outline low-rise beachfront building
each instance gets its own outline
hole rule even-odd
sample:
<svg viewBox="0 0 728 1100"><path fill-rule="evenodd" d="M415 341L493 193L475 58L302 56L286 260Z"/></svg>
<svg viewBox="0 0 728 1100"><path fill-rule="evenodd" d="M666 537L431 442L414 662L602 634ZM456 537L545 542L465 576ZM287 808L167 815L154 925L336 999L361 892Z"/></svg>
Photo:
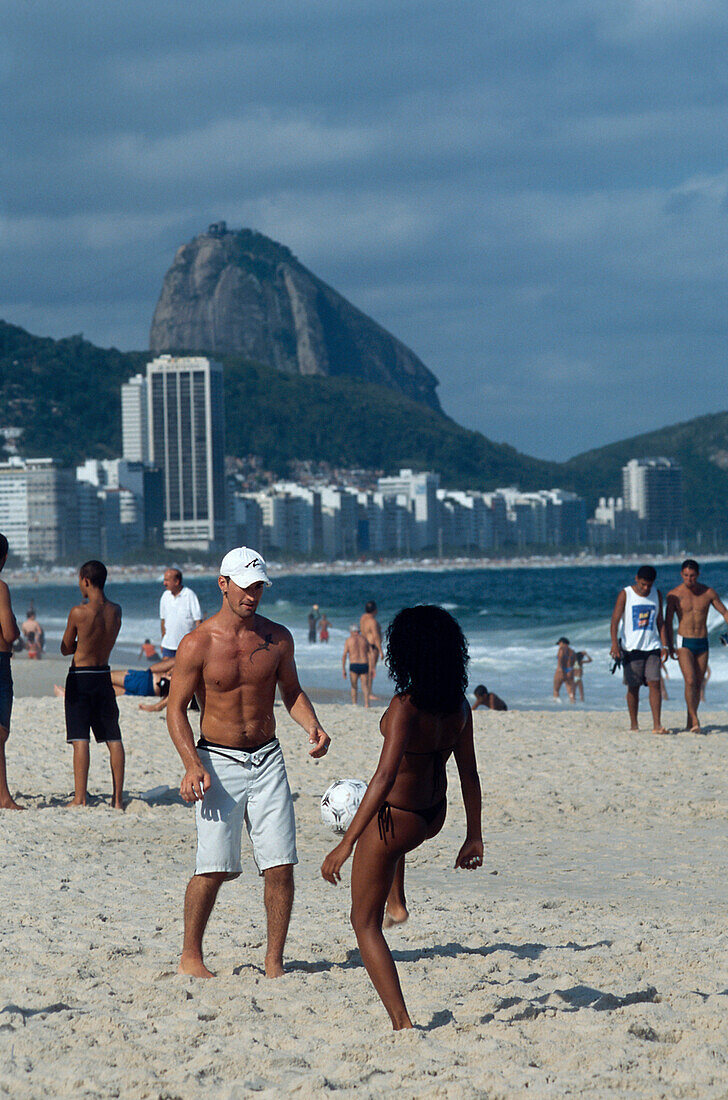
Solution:
<svg viewBox="0 0 728 1100"><path fill-rule="evenodd" d="M601 497L596 508L594 517L587 521L589 545L596 550L628 551L630 548L638 546L642 540L642 523L637 512L625 507L623 498L607 498Z"/></svg>
<svg viewBox="0 0 728 1100"><path fill-rule="evenodd" d="M73 471L61 467L51 458L22 459L16 456L6 463L0 463L0 528L9 540L11 553L27 563L37 562L51 563L69 560L74 555L77 544L77 507Z"/></svg>
<svg viewBox="0 0 728 1100"><path fill-rule="evenodd" d="M400 498L404 497L408 502L413 518L413 551L435 550L439 541L439 531L438 524L439 516L437 492L440 484L440 475L432 472L416 472L407 468L402 468L398 475L379 478L377 485L379 491L386 497Z"/></svg>

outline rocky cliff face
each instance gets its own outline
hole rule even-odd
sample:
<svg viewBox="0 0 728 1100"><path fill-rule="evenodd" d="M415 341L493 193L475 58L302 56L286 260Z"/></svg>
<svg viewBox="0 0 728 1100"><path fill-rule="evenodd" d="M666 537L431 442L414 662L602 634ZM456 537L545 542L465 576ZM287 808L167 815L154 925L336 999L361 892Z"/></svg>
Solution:
<svg viewBox="0 0 728 1100"><path fill-rule="evenodd" d="M359 379L391 387L438 410L437 380L413 352L301 265L287 248L252 230L230 231L220 222L179 249L165 280L152 322L149 347L156 352L200 352L210 354L238 354L289 373L332 376L351 375Z"/></svg>

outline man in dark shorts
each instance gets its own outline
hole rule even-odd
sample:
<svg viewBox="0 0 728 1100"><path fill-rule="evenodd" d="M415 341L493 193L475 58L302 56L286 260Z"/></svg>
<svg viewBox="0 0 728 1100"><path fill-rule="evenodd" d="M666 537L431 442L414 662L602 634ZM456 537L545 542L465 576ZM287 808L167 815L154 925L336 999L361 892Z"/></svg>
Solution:
<svg viewBox="0 0 728 1100"><path fill-rule="evenodd" d="M369 691L371 700L377 698L373 693L373 683L376 672L376 667L379 657L383 658L382 637L381 627L377 618L377 605L374 599L366 602L364 612L361 616L359 626L362 635L369 644Z"/></svg>
<svg viewBox="0 0 728 1100"><path fill-rule="evenodd" d="M23 809L11 797L7 782L5 752L5 747L9 737L10 723L13 700L13 684L10 665L13 643L21 636L12 608L10 594L6 583L0 579L0 809ZM8 539L0 533L0 571L5 567L9 550Z"/></svg>
<svg viewBox="0 0 728 1100"><path fill-rule="evenodd" d="M61 654L74 656L65 685L65 712L67 741L73 745L74 759L74 798L69 806L85 806L87 802L87 786L90 756L90 733L92 729L97 743L106 743L109 751L112 777L112 808L123 810L122 800L125 758L119 724L119 713L108 661L121 626L121 607L106 599L104 592L107 570L103 563L92 559L81 566L78 585L85 601L71 609L61 644Z"/></svg>
<svg viewBox="0 0 728 1100"><path fill-rule="evenodd" d="M709 608L713 606L728 624L728 611L713 588L699 582L699 564L692 559L687 559L681 566L682 583L668 593L666 604L666 637L670 657L678 660L685 684L685 697L687 708L686 729L693 733L701 733L698 710L709 659L709 648L707 622ZM673 631L673 621L676 614L678 621L677 648Z"/></svg>
<svg viewBox="0 0 728 1100"><path fill-rule="evenodd" d="M611 656L616 661L621 661L623 669L623 681L627 689L626 698L632 731L638 730L639 688L645 685L649 688L649 698L653 721L653 734L668 734L661 722L661 662L667 658L668 651L662 609L662 598L659 590L653 588L657 573L653 566L640 566L632 584L625 587L617 596L611 620Z"/></svg>
<svg viewBox="0 0 728 1100"><path fill-rule="evenodd" d="M348 657L349 663L349 674L351 689L351 698L352 704L356 705L358 700L358 685L361 680L364 698L364 706L368 709L370 700L369 670L370 672L369 657L370 645L361 633L357 624L352 624L350 628L350 634L345 643L342 659L343 676L346 680L347 672L346 665Z"/></svg>

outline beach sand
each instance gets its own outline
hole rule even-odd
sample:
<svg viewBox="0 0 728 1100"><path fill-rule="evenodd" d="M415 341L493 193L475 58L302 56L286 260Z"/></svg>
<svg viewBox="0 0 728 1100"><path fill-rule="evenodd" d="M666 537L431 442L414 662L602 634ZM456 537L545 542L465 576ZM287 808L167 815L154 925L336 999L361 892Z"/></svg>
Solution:
<svg viewBox="0 0 728 1100"><path fill-rule="evenodd" d="M408 862L409 923L388 933L416 1031L395 1034L359 960L349 921L348 865L337 889L320 879L320 861L336 840L319 822L319 798L333 778L370 776L379 753L378 710L324 704L319 714L333 739L330 755L318 764L308 759L306 738L280 707L275 708L296 800L300 865L284 979L268 982L262 972L265 932L261 884L246 853L244 876L223 888L206 937L207 962L219 976L209 983L175 975L182 931L182 896L194 859L194 814L175 794L181 771L162 716L142 714L130 697L119 700L127 753L127 811L109 810L108 752L93 745L90 787L95 805L75 812L60 808L72 787L70 750L64 745L62 703L52 698L18 698L8 752L10 786L28 812L0 812L0 1096L24 1097L229 1098L248 1096L433 1097L725 1097L728 1092L728 848L726 844L728 716L708 712L709 735L662 738L625 732L626 715L576 711L474 715L484 799L486 861L480 873L452 870L465 826L456 775L451 776L449 815L443 831Z"/></svg>

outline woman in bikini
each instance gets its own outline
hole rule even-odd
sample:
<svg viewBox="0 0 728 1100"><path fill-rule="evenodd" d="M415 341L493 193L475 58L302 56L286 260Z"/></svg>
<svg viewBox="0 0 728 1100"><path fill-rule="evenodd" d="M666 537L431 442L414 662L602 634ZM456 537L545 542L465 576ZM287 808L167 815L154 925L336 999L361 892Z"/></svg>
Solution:
<svg viewBox="0 0 728 1100"><path fill-rule="evenodd" d="M466 838L456 858L455 867L474 869L482 866L481 793L473 742L472 712L466 698L468 653L466 642L458 624L445 610L434 605L402 609L388 628L386 662L397 691L380 723L384 743L378 765L352 823L340 843L329 853L322 866L322 877L336 885L343 865L356 846L351 875L352 905L351 918L362 960L396 1030L412 1027L394 962L382 932L385 906L400 908L392 923L400 923L407 915L404 905L404 856L441 830L447 813L446 759L455 754L466 813Z"/></svg>

